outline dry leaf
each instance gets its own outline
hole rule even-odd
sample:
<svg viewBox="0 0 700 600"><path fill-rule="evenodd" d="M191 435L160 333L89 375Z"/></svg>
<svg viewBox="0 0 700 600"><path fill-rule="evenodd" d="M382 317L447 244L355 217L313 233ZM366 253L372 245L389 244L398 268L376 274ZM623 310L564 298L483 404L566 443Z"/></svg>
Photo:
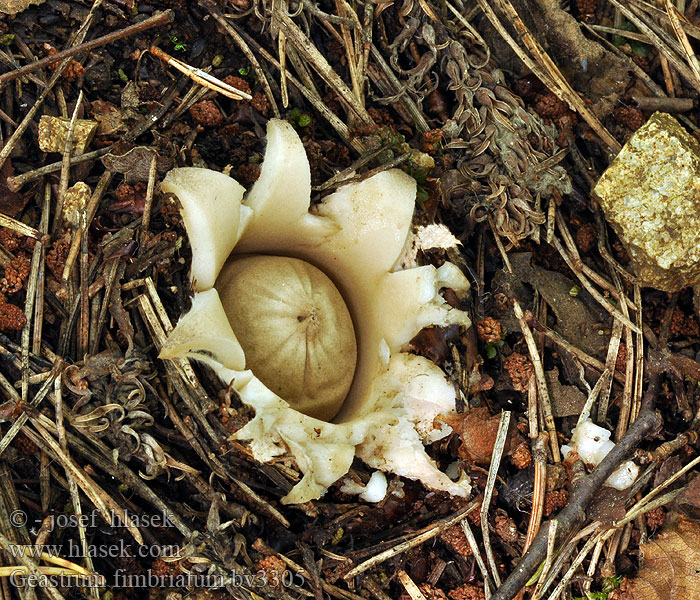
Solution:
<svg viewBox="0 0 700 600"><path fill-rule="evenodd" d="M23 11L32 5L37 5L41 4L46 0L0 0L0 12L7 14L14 15Z"/></svg>
<svg viewBox="0 0 700 600"><path fill-rule="evenodd" d="M642 566L636 578L629 580L625 592L625 597L630 600L700 600L700 524L696 521L680 516L676 521L666 526L656 538L641 546L643 561Z"/></svg>
<svg viewBox="0 0 700 600"><path fill-rule="evenodd" d="M118 155L111 153L104 156L101 160L105 167L112 171L124 174L126 183L131 184L138 182L147 182L149 177L150 164L155 153L156 156L156 163L158 175L162 175L170 169L172 165L172 161L166 157L158 155L153 148L144 146L138 146L133 148L124 154Z"/></svg>
<svg viewBox="0 0 700 600"><path fill-rule="evenodd" d="M446 423L460 436L461 444L458 451L460 458L480 464L489 464L495 443L500 421L500 414L491 416L488 407L473 408L462 414L452 415L448 417L442 415L439 419ZM504 451L507 456L520 441L513 419L510 424L508 435Z"/></svg>

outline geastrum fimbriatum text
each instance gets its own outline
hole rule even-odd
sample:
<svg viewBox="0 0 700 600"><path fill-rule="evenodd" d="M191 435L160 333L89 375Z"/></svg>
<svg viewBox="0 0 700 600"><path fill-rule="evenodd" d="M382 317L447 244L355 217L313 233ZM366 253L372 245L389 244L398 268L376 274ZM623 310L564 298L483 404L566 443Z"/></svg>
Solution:
<svg viewBox="0 0 700 600"><path fill-rule="evenodd" d="M162 190L178 197L192 249L192 279L196 291L190 311L182 317L161 350L161 358L190 357L211 365L224 382L231 383L243 402L255 410L255 416L234 437L247 442L255 458L264 463L288 452L304 476L282 501L292 504L318 498L348 471L355 455L373 468L422 481L428 487L463 496L471 490L465 478L455 482L440 471L423 446L446 436L451 429L435 417L455 410L455 387L431 360L405 352L407 343L425 326L455 324L470 327L467 313L450 306L439 292L447 287L462 295L470 287L461 270L452 263L401 270L397 265L409 236L416 195L416 180L399 170L386 171L342 188L310 208L310 167L302 144L292 125L274 118L268 122L266 151L259 178L248 193L228 175L202 168L174 168L162 182Z"/></svg>

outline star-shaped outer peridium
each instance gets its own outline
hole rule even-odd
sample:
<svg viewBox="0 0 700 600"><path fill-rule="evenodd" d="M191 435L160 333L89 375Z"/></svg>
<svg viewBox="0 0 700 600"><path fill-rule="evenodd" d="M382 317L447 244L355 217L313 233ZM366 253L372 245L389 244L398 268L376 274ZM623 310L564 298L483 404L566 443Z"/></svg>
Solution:
<svg viewBox="0 0 700 600"><path fill-rule="evenodd" d="M425 453L422 438L432 441L448 434L450 429L434 425L434 417L454 410L455 391L442 372L432 361L400 351L424 327L430 325L471 324L466 313L447 305L438 290L449 287L459 294L468 291L469 283L457 267L449 262L438 268L426 266L392 272L406 244L415 207L416 180L399 170L385 171L360 182L347 185L310 208L310 168L301 140L288 122L273 119L268 122L266 152L259 179L244 199L244 189L227 175L201 168L179 168L168 173L161 188L178 196L192 249L192 277L196 291L191 310L183 316L162 347L160 358L190 357L210 364L225 382L232 382L243 402L255 409L255 416L234 438L248 441L253 455L263 463L289 451L305 476L282 501L293 503L319 498L331 484L347 473L356 453L370 466L420 480L429 487L461 495L469 493L468 481L451 481ZM340 415L330 424L299 413L265 387L245 365L245 357L223 309L214 281L229 255L240 253L261 253L302 258L323 270L338 287L352 314L358 345L358 360L355 378Z"/></svg>

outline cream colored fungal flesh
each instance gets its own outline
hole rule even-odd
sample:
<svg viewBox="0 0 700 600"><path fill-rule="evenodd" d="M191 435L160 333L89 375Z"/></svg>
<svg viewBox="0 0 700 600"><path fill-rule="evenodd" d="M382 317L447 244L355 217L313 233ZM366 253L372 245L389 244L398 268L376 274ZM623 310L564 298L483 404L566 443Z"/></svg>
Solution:
<svg viewBox="0 0 700 600"><path fill-rule="evenodd" d="M454 264L398 269L411 224L416 194L416 181L399 170L386 171L358 183L346 185L310 209L310 169L300 137L288 123L273 119L268 122L266 151L259 179L246 196L235 180L207 169L189 168L171 170L162 183L162 190L178 196L192 248L192 276L196 291L191 311L182 317L161 350L162 359L187 356L210 364L256 414L234 437L247 442L253 455L263 463L285 455L294 459L303 477L282 501L292 503L318 498L348 471L355 455L374 468L422 481L427 487L463 496L470 492L468 480L453 481L439 470L423 446L451 433L434 418L455 410L455 388L439 367L425 358L406 352L408 342L425 326L455 324L470 327L467 314L447 304L439 292L448 286L459 295L468 292L468 281ZM316 366L307 371L301 367L309 362ZM289 372L284 373L283 363L291 362ZM279 353L290 359L277 361Z"/></svg>

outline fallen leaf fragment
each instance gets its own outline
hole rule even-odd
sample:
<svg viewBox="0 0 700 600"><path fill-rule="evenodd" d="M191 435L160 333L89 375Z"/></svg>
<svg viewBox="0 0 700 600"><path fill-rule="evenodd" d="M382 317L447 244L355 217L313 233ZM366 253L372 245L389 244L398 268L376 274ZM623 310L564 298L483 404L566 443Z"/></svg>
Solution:
<svg viewBox="0 0 700 600"><path fill-rule="evenodd" d="M459 435L462 443L458 451L460 458L480 464L489 464L496 439L500 421L500 414L491 416L488 407L479 407L472 409L465 413L447 417L439 417ZM505 447L505 453L509 454L519 441L516 429L511 421L511 425Z"/></svg>
<svg viewBox="0 0 700 600"><path fill-rule="evenodd" d="M700 523L680 516L675 522L669 523L656 538L641 546L643 560L642 567L636 577L628 582L623 598L629 600L700 600Z"/></svg>

